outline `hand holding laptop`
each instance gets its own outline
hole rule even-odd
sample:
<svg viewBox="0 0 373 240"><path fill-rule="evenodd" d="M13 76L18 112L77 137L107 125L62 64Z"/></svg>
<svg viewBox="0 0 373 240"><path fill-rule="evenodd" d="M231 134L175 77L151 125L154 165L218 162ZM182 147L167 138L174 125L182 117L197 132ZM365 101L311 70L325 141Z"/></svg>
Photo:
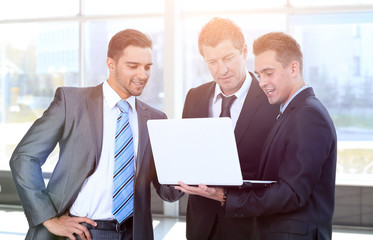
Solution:
<svg viewBox="0 0 373 240"><path fill-rule="evenodd" d="M175 186L175 189L191 195L197 195L208 198L218 201L222 202L223 201L224 193L224 189L220 187L209 187L203 184L200 184L196 187L187 185L182 182L179 182L179 186Z"/></svg>

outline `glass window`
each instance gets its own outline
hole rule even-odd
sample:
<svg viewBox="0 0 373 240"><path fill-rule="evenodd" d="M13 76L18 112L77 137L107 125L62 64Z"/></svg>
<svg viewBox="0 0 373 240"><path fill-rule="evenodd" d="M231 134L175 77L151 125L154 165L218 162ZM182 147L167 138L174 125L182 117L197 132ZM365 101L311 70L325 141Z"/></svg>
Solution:
<svg viewBox="0 0 373 240"><path fill-rule="evenodd" d="M0 39L0 130L1 134L0 143L0 170L9 169L9 159L15 147L31 125L42 113L52 100L56 88L64 85L75 86L79 86L79 43L78 38L79 34L78 23L36 23L14 24L4 24L0 25L0 32L7 32Z"/></svg>
<svg viewBox="0 0 373 240"><path fill-rule="evenodd" d="M48 17L69 16L73 16L79 14L79 0L66 0L62 1L58 0L14 0L8 1L4 0L0 0L0 20L11 19L16 19L37 18Z"/></svg>
<svg viewBox="0 0 373 240"><path fill-rule="evenodd" d="M355 5L360 5L373 4L373 0L327 0L329 1L321 0L290 0L290 4L293 6L300 7L305 7L318 6L316 7L323 6L338 6Z"/></svg>
<svg viewBox="0 0 373 240"><path fill-rule="evenodd" d="M373 111L372 107L373 101L373 54L373 31L373 15L368 13L359 14L341 14L294 16L290 18L292 34L301 44L304 55L304 69L303 74L305 79L314 89L316 94L328 109L336 126L338 138L338 165L337 170L339 180L351 179L352 174L354 180L359 179L356 175L373 181Z"/></svg>
<svg viewBox="0 0 373 240"><path fill-rule="evenodd" d="M124 0L104 0L106 1L98 0L90 0L88 1L84 1L84 15L102 15L125 14L139 14L160 13L164 13L164 0L154 0L150 1L146 0L128 1Z"/></svg>
<svg viewBox="0 0 373 240"><path fill-rule="evenodd" d="M267 8L284 7L286 4L286 0L263 0L259 1L255 0L244 0L246 1L238 0L231 0L228 2L225 0L182 0L181 3L181 7L183 11L230 11L247 10Z"/></svg>

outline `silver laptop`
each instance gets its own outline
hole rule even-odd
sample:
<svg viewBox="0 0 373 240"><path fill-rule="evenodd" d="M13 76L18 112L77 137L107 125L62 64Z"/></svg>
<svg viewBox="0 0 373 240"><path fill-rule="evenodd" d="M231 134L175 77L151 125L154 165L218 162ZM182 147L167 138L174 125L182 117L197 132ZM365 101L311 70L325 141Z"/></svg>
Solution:
<svg viewBox="0 0 373 240"><path fill-rule="evenodd" d="M241 186L243 182L242 176L231 118L195 118L190 119L174 119L148 120L148 128L158 179L161 184L172 185L178 185L178 180L190 185L197 185L201 183L212 186Z"/></svg>

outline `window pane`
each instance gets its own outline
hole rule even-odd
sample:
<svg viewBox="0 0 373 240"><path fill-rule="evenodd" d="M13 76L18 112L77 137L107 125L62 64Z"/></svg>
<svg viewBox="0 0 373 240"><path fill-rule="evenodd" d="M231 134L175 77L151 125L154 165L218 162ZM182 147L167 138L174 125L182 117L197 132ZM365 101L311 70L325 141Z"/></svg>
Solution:
<svg viewBox="0 0 373 240"><path fill-rule="evenodd" d="M39 18L46 17L69 16L73 16L79 14L79 0L63 0L65 1L57 0L14 0L8 1L4 0L0 0L0 20L8 19L12 19Z"/></svg>
<svg viewBox="0 0 373 240"><path fill-rule="evenodd" d="M290 20L293 25L292 33L298 40L303 48L304 58L304 69L303 74L305 79L314 89L316 94L328 109L336 125L339 144L338 149L338 166L337 170L340 177L350 174L369 175L373 181L373 111L372 107L373 103L373 31L373 14L336 14L332 15L293 16Z"/></svg>
<svg viewBox="0 0 373 240"><path fill-rule="evenodd" d="M243 10L249 10L263 8L267 8L282 7L286 5L286 0L260 0L262 1L254 0L244 0L246 1L238 0L230 0L229 3L225 0L182 0L181 3L181 7L183 11L223 11L236 10L234 11Z"/></svg>
<svg viewBox="0 0 373 240"><path fill-rule="evenodd" d="M153 1L145 0L130 1L126 0L107 0L103 1L101 0L90 0L88 1L84 1L84 14L89 15L98 15L121 14L135 14L158 13L164 13L164 0L151 0Z"/></svg>
<svg viewBox="0 0 373 240"><path fill-rule="evenodd" d="M107 79L108 73L106 64L107 52L107 46L112 36L121 30L132 28L143 32L149 35L153 42L153 49L152 53L153 59L153 65L151 69L151 76L142 94L139 98L154 107L162 110L163 104L163 64L164 22L162 18L149 18L145 19L130 19L123 21L101 21L89 22L84 25L85 39L85 86L93 86L103 82Z"/></svg>
<svg viewBox="0 0 373 240"><path fill-rule="evenodd" d="M301 7L314 6L337 6L356 5L360 5L373 4L373 0L327 0L329 1L321 0L290 0L290 4L293 6Z"/></svg>
<svg viewBox="0 0 373 240"><path fill-rule="evenodd" d="M0 32L7 32L0 40L0 133L0 170L9 169L9 161L11 154L18 143L36 118L40 117L42 113L52 100L56 88L63 85L77 86L79 65L78 50L78 24L70 23L31 23L29 24L6 24L0 25ZM49 164L44 167L48 168Z"/></svg>

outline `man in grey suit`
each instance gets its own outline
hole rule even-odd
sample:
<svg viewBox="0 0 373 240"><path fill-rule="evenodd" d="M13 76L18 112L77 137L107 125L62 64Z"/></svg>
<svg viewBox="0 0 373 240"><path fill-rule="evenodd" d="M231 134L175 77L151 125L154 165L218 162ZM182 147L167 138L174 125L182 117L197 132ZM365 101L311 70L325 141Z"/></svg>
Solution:
<svg viewBox="0 0 373 240"><path fill-rule="evenodd" d="M107 65L110 72L109 77L104 83L94 87L81 88L63 87L57 89L54 99L41 118L37 119L16 148L10 160L10 164L16 186L30 227L26 239L97 239L153 239L153 233L150 200L150 183L152 182L161 198L167 201L176 201L182 194L172 188L160 185L156 175L146 122L150 119L166 118L165 114L135 98L141 94L149 78L152 61L152 41L148 36L136 30L128 29L117 33L110 41L108 49ZM119 154L114 154L118 142L114 139L118 136L116 124L124 113L129 124L128 146L123 151L130 151L129 162L125 167L131 174L123 188L127 193L124 203L123 218L118 216L115 210L113 192L116 188L113 178ZM59 159L47 186L44 183L41 167L57 144L60 150ZM118 102L124 102L128 109L123 112Z"/></svg>

